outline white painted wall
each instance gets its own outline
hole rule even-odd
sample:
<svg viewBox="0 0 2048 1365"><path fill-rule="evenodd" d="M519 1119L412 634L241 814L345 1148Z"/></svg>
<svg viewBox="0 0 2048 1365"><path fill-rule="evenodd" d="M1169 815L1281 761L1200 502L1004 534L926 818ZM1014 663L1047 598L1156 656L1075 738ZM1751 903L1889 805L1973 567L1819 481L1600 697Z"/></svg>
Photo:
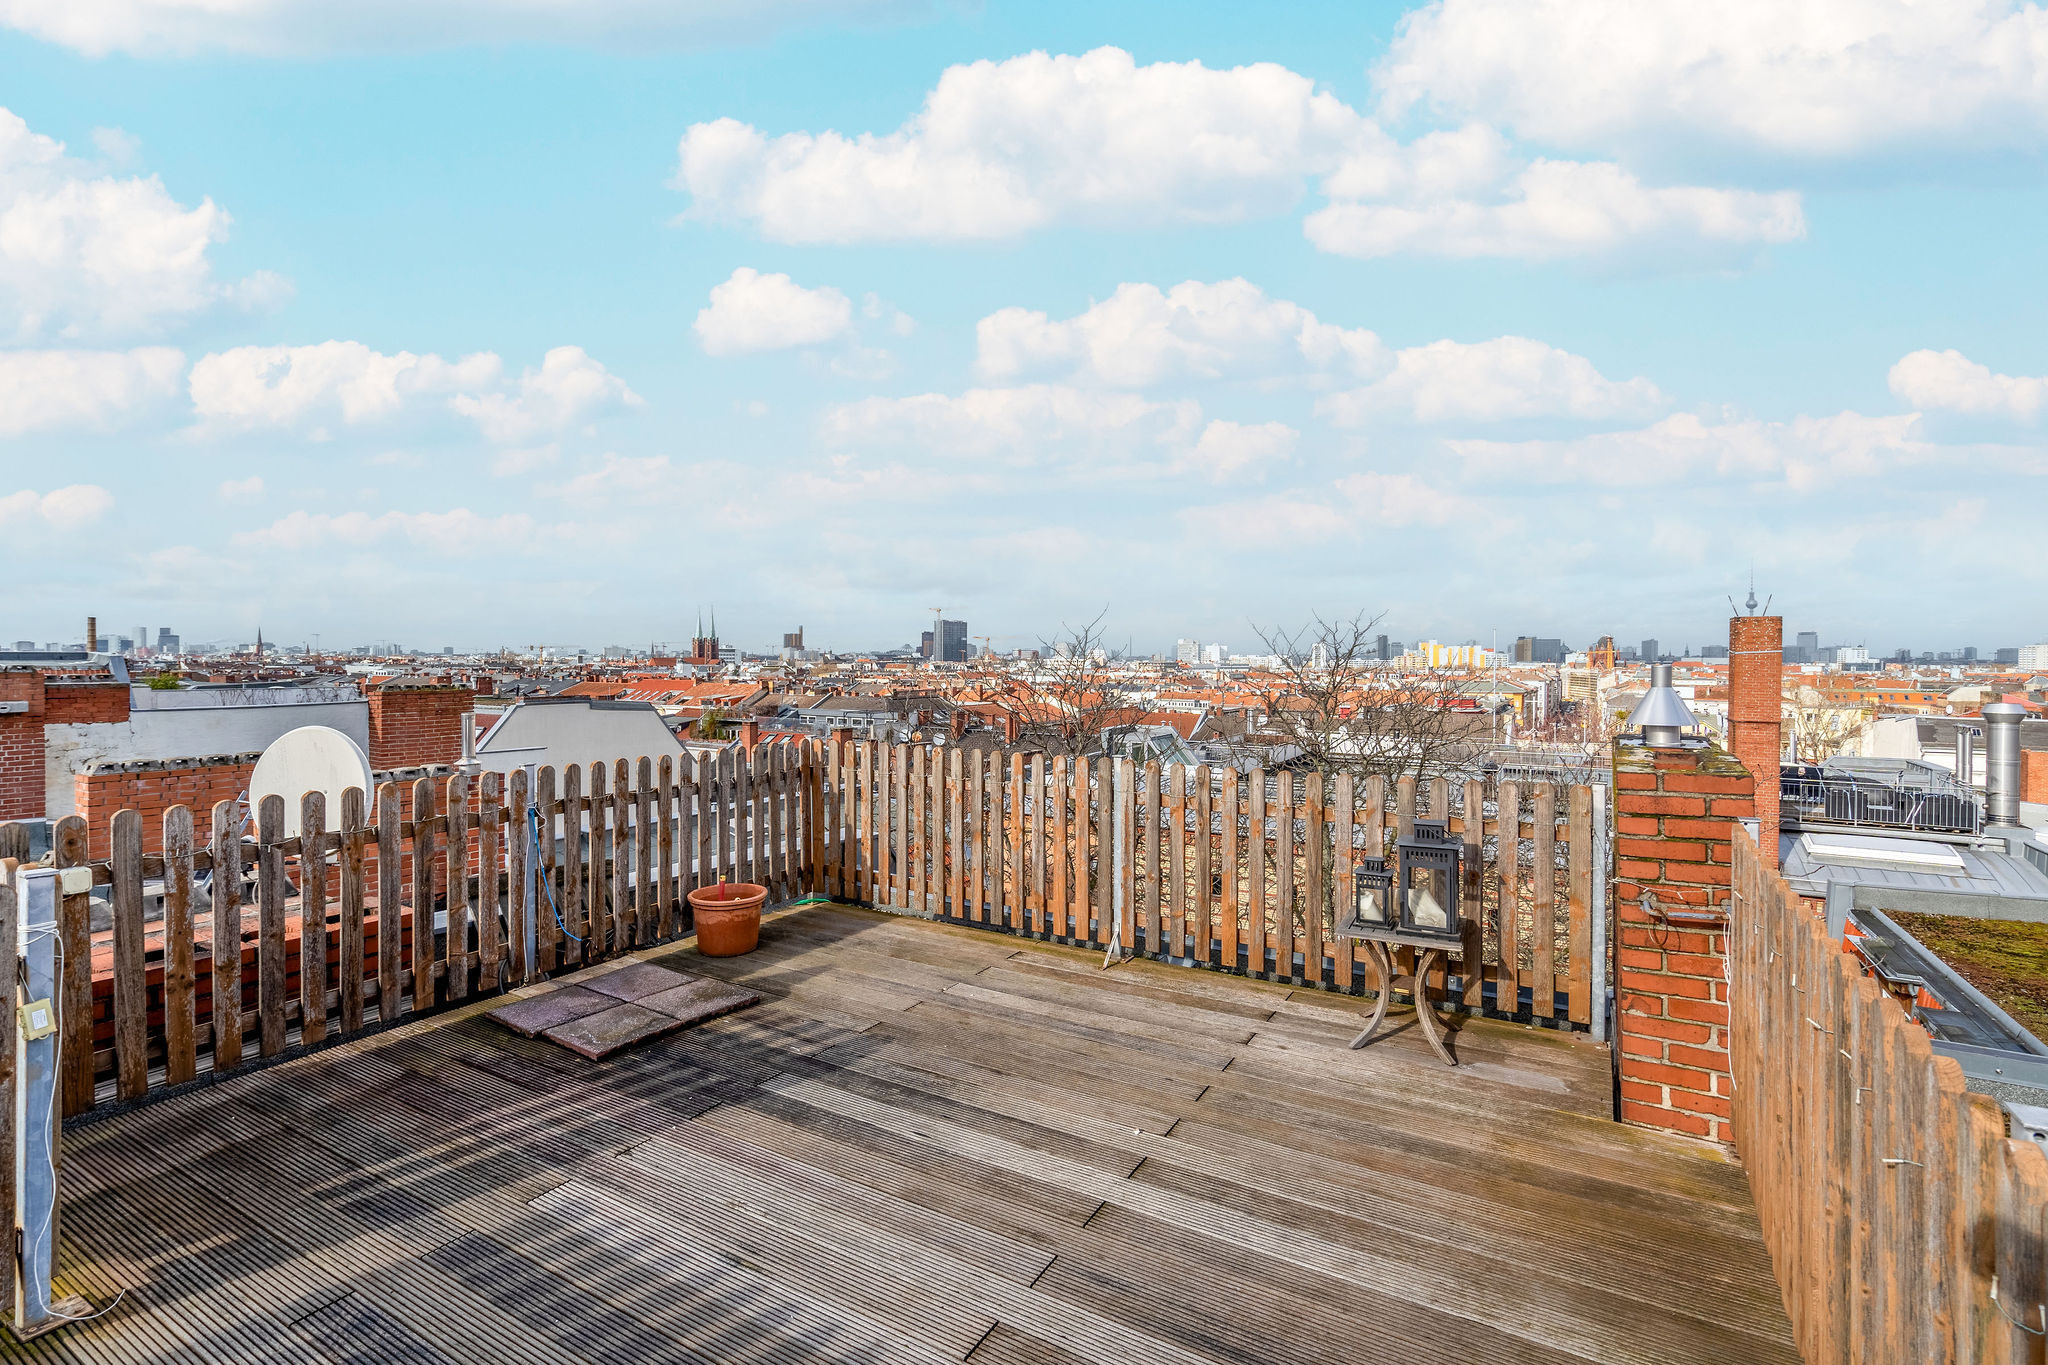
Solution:
<svg viewBox="0 0 2048 1365"><path fill-rule="evenodd" d="M89 762L159 760L261 751L285 732L310 724L336 728L367 749L369 740L368 701L333 689L229 689L153 693L141 686L131 690L131 718L126 722L45 726L46 814L52 819L76 813L74 778Z"/></svg>
<svg viewBox="0 0 2048 1365"><path fill-rule="evenodd" d="M478 743L476 758L485 770L508 773L529 763L554 766L558 772L567 765L625 758L633 762L643 755L658 763L662 755L681 756L683 747L651 703L596 703L572 701L516 702Z"/></svg>

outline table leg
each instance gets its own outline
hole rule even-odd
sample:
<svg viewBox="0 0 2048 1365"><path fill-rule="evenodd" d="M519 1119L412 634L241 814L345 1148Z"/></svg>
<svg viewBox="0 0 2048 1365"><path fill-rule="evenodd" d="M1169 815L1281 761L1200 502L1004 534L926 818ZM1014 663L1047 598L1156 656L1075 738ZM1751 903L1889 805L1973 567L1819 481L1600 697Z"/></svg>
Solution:
<svg viewBox="0 0 2048 1365"><path fill-rule="evenodd" d="M1424 951L1417 962L1415 974L1414 1000L1418 1022L1428 1043L1439 1058L1447 1065L1455 1067L1457 1063L1445 1044L1445 1031L1427 998L1426 983L1431 968L1444 959L1443 950L1432 948Z"/></svg>
<svg viewBox="0 0 2048 1365"><path fill-rule="evenodd" d="M1392 965L1384 944L1374 940L1365 940L1367 956L1378 978L1375 1007L1367 1026L1348 1044L1351 1049L1360 1049L1368 1042L1384 1021L1389 1005L1394 978Z"/></svg>

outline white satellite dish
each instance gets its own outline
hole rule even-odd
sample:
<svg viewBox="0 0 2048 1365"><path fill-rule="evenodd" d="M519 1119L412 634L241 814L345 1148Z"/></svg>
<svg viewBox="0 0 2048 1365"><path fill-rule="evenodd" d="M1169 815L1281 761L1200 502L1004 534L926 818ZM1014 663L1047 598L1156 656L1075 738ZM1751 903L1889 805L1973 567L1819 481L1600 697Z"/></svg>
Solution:
<svg viewBox="0 0 2048 1365"><path fill-rule="evenodd" d="M309 792L320 791L326 796L327 827L331 830L339 825L342 794L351 787L362 789L366 803L375 791L372 770L365 751L346 734L326 726L306 726L288 732L269 745L260 756L250 777L249 794L252 816L259 812L264 798L274 795L284 798L284 838L300 835L301 798Z"/></svg>

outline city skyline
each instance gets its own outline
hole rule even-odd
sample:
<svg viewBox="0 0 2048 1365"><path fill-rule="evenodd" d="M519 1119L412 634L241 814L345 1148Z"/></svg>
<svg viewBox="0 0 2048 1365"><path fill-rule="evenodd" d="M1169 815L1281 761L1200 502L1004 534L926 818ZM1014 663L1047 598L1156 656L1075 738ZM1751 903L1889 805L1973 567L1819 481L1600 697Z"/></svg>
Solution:
<svg viewBox="0 0 2048 1365"><path fill-rule="evenodd" d="M1444 639L1508 630L1707 638L1723 593L1753 568L1786 604L1873 641L2048 636L2043 607L1979 588L1982 550L2025 546L2048 466L2039 426L2048 370L2038 326L2044 88L1992 59L2030 9L1993 0L1903 28L1893 7L1848 3L1834 26L1799 31L1746 4L1699 32L1678 6L1508 5L1502 0L1256 11L1140 3L962 7L835 0L710 24L699 7L456 5L439 0L331 26L293 8L79 4L1 17L0 210L46 234L0 239L0 499L10 580L61 621L110 602L231 632L315 619L330 636L635 637L678 598L718 597L735 620L804 622L835 640L892 639L932 601L1038 632L1109 609L1120 633L1164 647L1200 620L1225 636L1355 604ZM1694 53L1684 70L1591 63L1602 49ZM1896 62L1927 100L1898 102Z"/></svg>

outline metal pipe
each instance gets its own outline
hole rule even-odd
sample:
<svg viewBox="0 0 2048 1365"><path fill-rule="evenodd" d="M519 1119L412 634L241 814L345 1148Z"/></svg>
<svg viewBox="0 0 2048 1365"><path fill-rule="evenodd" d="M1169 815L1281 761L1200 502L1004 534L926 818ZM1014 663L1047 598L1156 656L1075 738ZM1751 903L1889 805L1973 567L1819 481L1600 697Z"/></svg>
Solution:
<svg viewBox="0 0 2048 1365"><path fill-rule="evenodd" d="M1956 778L1959 784L1966 787L1975 785L1975 739L1978 732L1974 726L1958 725L1954 737Z"/></svg>
<svg viewBox="0 0 2048 1365"><path fill-rule="evenodd" d="M1986 766L1987 823L1996 826L2018 826L2021 777L2020 721L2025 709L2012 703L1993 703L1984 707L1982 713L1987 729Z"/></svg>
<svg viewBox="0 0 2048 1365"><path fill-rule="evenodd" d="M29 1011L21 1010L15 1023L21 1066L14 1097L14 1172L19 1253L16 1262L13 1322L17 1336L31 1335L52 1325L51 1283L55 1260L53 1234L58 1193L56 1155L60 1131L55 1111L59 1041L54 1010L60 991L56 964L60 874L55 868L21 869L16 874L19 919L18 942L7 949L21 954L25 998L51 1013L52 1026L40 1038L30 1039L22 1023Z"/></svg>

